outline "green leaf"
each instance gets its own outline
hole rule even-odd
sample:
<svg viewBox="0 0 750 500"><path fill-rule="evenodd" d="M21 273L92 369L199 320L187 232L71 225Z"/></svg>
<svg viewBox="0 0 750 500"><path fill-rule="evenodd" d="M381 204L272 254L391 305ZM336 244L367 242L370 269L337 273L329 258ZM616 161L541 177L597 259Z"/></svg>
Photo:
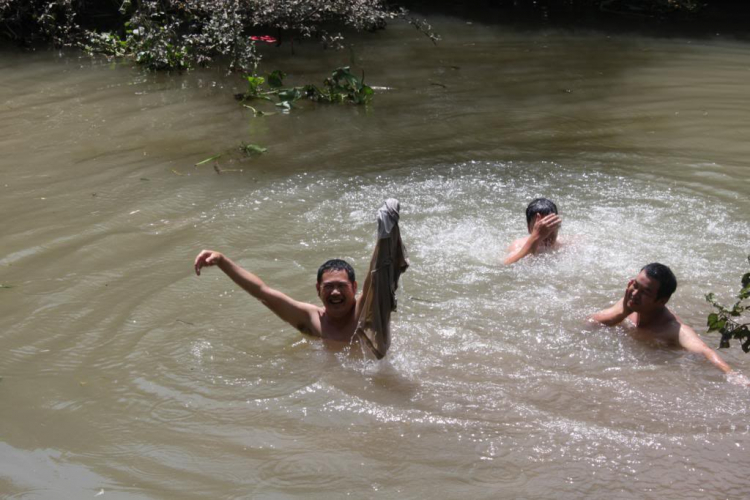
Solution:
<svg viewBox="0 0 750 500"><path fill-rule="evenodd" d="M344 67L338 68L332 72L331 78L337 86L347 86L353 89L357 88L359 85L359 80L350 71L350 67Z"/></svg>
<svg viewBox="0 0 750 500"><path fill-rule="evenodd" d="M730 346L729 337L727 336L722 336L719 347L722 348L729 348Z"/></svg>
<svg viewBox="0 0 750 500"><path fill-rule="evenodd" d="M222 154L219 154L212 156L201 161L195 164L195 166L199 166L201 165L217 159L222 156Z"/></svg>
<svg viewBox="0 0 750 500"><path fill-rule="evenodd" d="M710 313L707 319L707 325L709 328L708 332L713 331L719 329L715 327L715 326L718 321L718 314L714 313Z"/></svg>
<svg viewBox="0 0 750 500"><path fill-rule="evenodd" d="M10 289L14 287L11 285L4 284L0 284L0 289Z"/></svg>
<svg viewBox="0 0 750 500"><path fill-rule="evenodd" d="M320 101L325 99L322 93L318 87L312 84L308 84L301 88L307 98L316 101Z"/></svg>
<svg viewBox="0 0 750 500"><path fill-rule="evenodd" d="M246 145L242 145L240 149L246 154L250 155L251 154L261 154L266 152L267 148L258 145L252 144L248 144Z"/></svg>
<svg viewBox="0 0 750 500"><path fill-rule="evenodd" d="M244 75L248 83L248 89L245 95L252 97L258 97L259 92L260 90L260 86L266 81L263 77L251 75Z"/></svg>
<svg viewBox="0 0 750 500"><path fill-rule="evenodd" d="M742 276L741 282L743 287L747 287L750 286L750 272L749 272Z"/></svg>
<svg viewBox="0 0 750 500"><path fill-rule="evenodd" d="M721 332L721 333L725 333L725 328L727 325L727 320L725 319L721 319L716 322L710 327L709 331L717 330Z"/></svg>
<svg viewBox="0 0 750 500"><path fill-rule="evenodd" d="M270 87L275 88L279 88L283 86L283 80L287 75L283 72L279 70L275 70L266 76L268 76L268 83Z"/></svg>

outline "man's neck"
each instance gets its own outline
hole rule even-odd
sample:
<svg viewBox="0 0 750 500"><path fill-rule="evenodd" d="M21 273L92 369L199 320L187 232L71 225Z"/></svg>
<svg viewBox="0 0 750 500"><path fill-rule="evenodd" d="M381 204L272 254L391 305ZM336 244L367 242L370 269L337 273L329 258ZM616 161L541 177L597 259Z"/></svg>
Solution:
<svg viewBox="0 0 750 500"><path fill-rule="evenodd" d="M351 312L343 316L333 317L323 310L322 318L323 336L329 335L338 340L348 340L349 336L353 335L356 325L356 321L354 307Z"/></svg>
<svg viewBox="0 0 750 500"><path fill-rule="evenodd" d="M636 327L641 328L646 328L663 319L665 314L668 313L668 309L664 306L659 309L649 313L636 313Z"/></svg>
<svg viewBox="0 0 750 500"><path fill-rule="evenodd" d="M333 317L324 312L324 314L328 323L332 326L336 328L343 328L350 324L354 317L354 312L340 317Z"/></svg>

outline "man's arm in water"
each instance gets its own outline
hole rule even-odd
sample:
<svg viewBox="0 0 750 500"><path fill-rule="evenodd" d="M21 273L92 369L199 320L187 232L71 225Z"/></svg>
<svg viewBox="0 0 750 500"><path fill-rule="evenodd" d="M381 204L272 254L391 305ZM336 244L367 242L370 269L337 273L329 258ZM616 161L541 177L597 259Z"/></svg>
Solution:
<svg viewBox="0 0 750 500"><path fill-rule="evenodd" d="M200 277L200 271L202 267L217 266L238 285L261 302L280 318L304 333L319 335L313 324L313 319L319 310L314 305L296 301L285 294L266 285L260 278L244 269L222 254L211 250L202 250L196 258L194 265L196 274Z"/></svg>
<svg viewBox="0 0 750 500"><path fill-rule="evenodd" d="M624 297L612 306L606 309L600 311L590 316L589 319L603 324L607 326L614 326L625 320L632 312L626 305L632 293L632 287L635 280L630 280L626 289Z"/></svg>
<svg viewBox="0 0 750 500"><path fill-rule="evenodd" d="M535 253L542 242L556 229L561 225L561 218L556 214L550 214L542 218L539 214L537 214L531 234L525 240L521 245L522 239L516 241L508 248L508 255L503 262L506 266L514 263L531 254Z"/></svg>
<svg viewBox="0 0 750 500"><path fill-rule="evenodd" d="M705 344L691 327L685 324L681 324L679 332L678 342L681 347L686 350L693 353L701 354L710 362L719 369L726 374L733 372L730 366L712 349Z"/></svg>

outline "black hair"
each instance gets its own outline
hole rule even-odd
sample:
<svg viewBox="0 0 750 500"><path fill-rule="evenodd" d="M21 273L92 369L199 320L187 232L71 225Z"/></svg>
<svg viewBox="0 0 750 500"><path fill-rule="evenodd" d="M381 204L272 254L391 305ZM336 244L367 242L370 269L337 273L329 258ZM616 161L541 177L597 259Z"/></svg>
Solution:
<svg viewBox="0 0 750 500"><path fill-rule="evenodd" d="M650 263L642 268L641 271L645 271L646 275L650 278L659 282L659 286L656 295L656 300L664 298L669 299L676 289L677 287L677 283L676 278L670 268L665 265L658 263Z"/></svg>
<svg viewBox="0 0 750 500"><path fill-rule="evenodd" d="M346 261L339 259L330 259L320 266L318 270L317 277L317 282L320 283L322 279L323 273L330 271L338 271L343 270L347 272L348 278L351 283L354 283L356 281L355 276L355 272L351 265L349 265Z"/></svg>
<svg viewBox="0 0 750 500"><path fill-rule="evenodd" d="M544 198L536 198L527 206L526 212L527 226L531 225L533 220L537 214L544 216L554 213L554 214L558 214L557 206L551 200Z"/></svg>

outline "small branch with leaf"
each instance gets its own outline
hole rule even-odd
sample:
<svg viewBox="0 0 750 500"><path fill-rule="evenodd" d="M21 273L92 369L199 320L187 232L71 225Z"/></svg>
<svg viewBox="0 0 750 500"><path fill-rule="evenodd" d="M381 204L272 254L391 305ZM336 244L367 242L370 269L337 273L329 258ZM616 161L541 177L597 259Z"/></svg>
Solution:
<svg viewBox="0 0 750 500"><path fill-rule="evenodd" d="M748 318L743 318L743 314L750 308L750 306L742 303L750 297L750 272L746 272L741 279L741 291L736 295L737 300L731 307L727 307L719 303L716 299L714 294L710 293L706 295L706 299L713 307L717 311L710 314L707 319L708 332L717 331L721 334L720 348L726 348L730 346L730 340L734 339L742 342L741 346L743 351L746 353L750 352L750 323L744 321ZM750 256L748 256L748 262L750 265Z"/></svg>
<svg viewBox="0 0 750 500"><path fill-rule="evenodd" d="M261 116L271 114L259 110L244 103L251 100L264 100L274 103L276 107L286 111L290 110L293 103L301 99L307 99L315 102L330 103L350 103L361 105L370 103L374 94L373 89L364 83L364 73L361 78L351 73L350 67L341 67L334 70L329 78L325 80L322 87L311 84L294 87L284 87L283 80L287 75L283 71L275 70L264 77L256 75L244 75L248 85L246 93L235 95L236 99L242 101L245 106L252 110L255 116Z"/></svg>
<svg viewBox="0 0 750 500"><path fill-rule="evenodd" d="M231 148L222 153L216 154L196 163L196 167L212 162L214 162L214 169L217 173L230 172L243 172L243 169L232 169L220 168L218 159L223 158L227 163L242 162L267 152L267 148L254 144L243 144L238 147Z"/></svg>

